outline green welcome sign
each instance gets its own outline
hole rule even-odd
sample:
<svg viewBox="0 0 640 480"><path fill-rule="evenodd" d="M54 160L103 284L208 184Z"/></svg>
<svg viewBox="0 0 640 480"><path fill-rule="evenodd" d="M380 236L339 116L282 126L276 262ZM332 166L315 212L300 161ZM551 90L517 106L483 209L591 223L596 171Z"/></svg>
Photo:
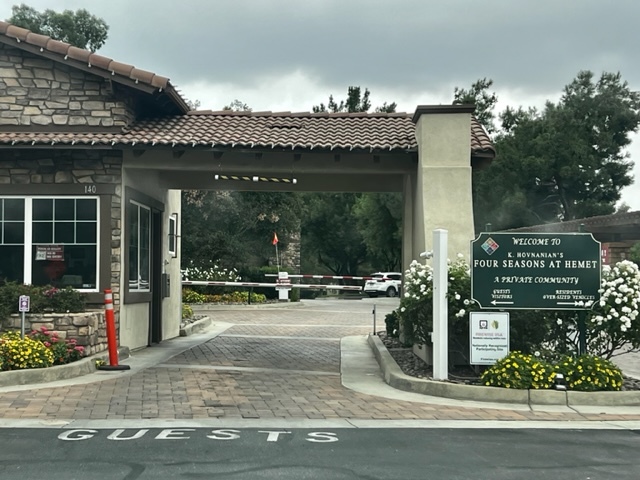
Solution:
<svg viewBox="0 0 640 480"><path fill-rule="evenodd" d="M546 234L524 233L481 233L471 244L471 297L484 309L531 309L578 310L588 308L600 298L599 292L601 275L601 246L590 233Z"/></svg>

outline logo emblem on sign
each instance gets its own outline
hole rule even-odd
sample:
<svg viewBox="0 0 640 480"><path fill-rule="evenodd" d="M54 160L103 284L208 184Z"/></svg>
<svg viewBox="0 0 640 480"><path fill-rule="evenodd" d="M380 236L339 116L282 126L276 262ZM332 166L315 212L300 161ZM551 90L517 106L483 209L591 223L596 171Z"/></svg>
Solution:
<svg viewBox="0 0 640 480"><path fill-rule="evenodd" d="M499 247L499 246L490 236L481 246L484 251L489 255L490 255L496 251Z"/></svg>

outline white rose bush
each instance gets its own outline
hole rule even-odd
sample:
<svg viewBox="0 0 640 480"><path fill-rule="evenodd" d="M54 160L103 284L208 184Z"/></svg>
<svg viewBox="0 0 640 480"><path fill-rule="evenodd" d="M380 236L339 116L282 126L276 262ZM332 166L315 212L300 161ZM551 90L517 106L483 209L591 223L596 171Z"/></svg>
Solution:
<svg viewBox="0 0 640 480"><path fill-rule="evenodd" d="M399 315L401 327L407 341L427 345L431 344L430 333L433 329L433 267L414 260L406 271L404 278L404 292L399 309ZM460 254L455 262L448 261L448 305L450 338L454 338L456 333L468 332L468 313L470 309L476 309L475 305L470 301L470 271L469 266Z"/></svg>
<svg viewBox="0 0 640 480"><path fill-rule="evenodd" d="M608 359L624 350L631 349L638 349L640 345L640 320L639 316L640 304L640 268L633 262L625 260L612 267L604 266L602 274L602 285L599 291L601 296L598 302L594 305L592 314L587 324L587 350L591 353Z"/></svg>
<svg viewBox="0 0 640 480"><path fill-rule="evenodd" d="M235 282L242 281L240 276L235 268L231 269L220 267L216 261L209 261L208 264L200 266L196 266L192 260L185 269L181 270L182 280L185 281L214 281Z"/></svg>
<svg viewBox="0 0 640 480"><path fill-rule="evenodd" d="M600 299L594 303L585 305L587 354L608 359L627 350L640 350L640 270L636 264L630 261L622 261L611 267L603 267ZM578 355L578 311L556 311L510 310L511 349L542 356L556 359L563 355ZM397 313L406 342L430 345L433 326L433 268L414 260L404 275L404 293ZM469 355L462 345L468 344L468 315L470 311L479 310L478 306L470 300L471 288L470 269L461 254L455 262L448 262L449 284L448 288L449 338L457 339L464 356Z"/></svg>

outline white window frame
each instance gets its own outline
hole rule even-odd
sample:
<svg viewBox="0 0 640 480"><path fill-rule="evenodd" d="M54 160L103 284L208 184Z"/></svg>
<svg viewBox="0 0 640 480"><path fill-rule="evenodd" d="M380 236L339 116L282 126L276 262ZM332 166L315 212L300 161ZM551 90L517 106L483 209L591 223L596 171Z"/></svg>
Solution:
<svg viewBox="0 0 640 480"><path fill-rule="evenodd" d="M178 237L179 239L178 230L178 213L174 213L169 216L168 231L168 254L173 258L177 257L178 247ZM173 242L173 249L171 248Z"/></svg>
<svg viewBox="0 0 640 480"><path fill-rule="evenodd" d="M142 293L147 293L151 291L151 260L152 262L151 253L152 223L153 219L151 207L148 206L134 200L130 200L130 204L129 208L134 207L137 212L138 218L138 229L137 234L138 242L137 246L138 250L137 260L138 260L137 268L138 276L136 284L132 284L130 278L131 274L129 266L127 266L128 272L127 279L129 292ZM140 213L141 209L147 210L149 214L149 236L148 241L149 251L148 255L149 265L149 277L148 282L149 284L147 288L140 288L140 284L142 280L140 273L141 269L140 240ZM131 249L129 231L127 234L127 248ZM128 215L127 217L127 230L130 228ZM129 256L128 263L131 261Z"/></svg>
<svg viewBox="0 0 640 480"><path fill-rule="evenodd" d="M76 288L77 291L86 293L99 292L100 282L100 197L96 196L56 195L0 195L0 199L22 199L25 201L24 220L24 256L23 260L24 266L23 283L29 286L32 282L32 274L33 260L32 256L33 242L33 200L47 200L64 199L69 200L92 199L96 200L96 287L91 289L87 288Z"/></svg>

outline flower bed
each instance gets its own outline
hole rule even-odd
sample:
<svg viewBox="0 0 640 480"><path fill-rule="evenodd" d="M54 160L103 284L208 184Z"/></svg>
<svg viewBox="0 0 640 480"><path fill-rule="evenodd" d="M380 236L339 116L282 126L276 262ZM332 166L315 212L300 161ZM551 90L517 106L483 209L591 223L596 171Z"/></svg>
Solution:
<svg viewBox="0 0 640 480"><path fill-rule="evenodd" d="M39 332L39 338L50 335L59 340L72 342L74 346L82 347L84 357L107 350L106 325L103 310L90 310L85 312L75 313L49 313L25 314L25 334L34 331ZM13 314L2 323L2 331L12 330L19 332L21 327L21 315ZM48 333L43 334L43 330Z"/></svg>
<svg viewBox="0 0 640 480"><path fill-rule="evenodd" d="M34 351L33 346L27 339L20 340L21 314L17 313L19 297L23 295L30 297L30 310L25 315L24 331L30 340L40 342L52 354L51 365L66 364L86 356L107 350L106 327L103 310L85 310L85 295L72 288L58 288L50 286L37 286L8 282L0 285L0 334L11 341L21 340L21 343L11 343L11 353L4 352L5 358L8 354L12 358L6 369L29 368L48 366L48 355L25 361L25 355L29 356Z"/></svg>
<svg viewBox="0 0 640 480"><path fill-rule="evenodd" d="M383 332L379 332L378 335L389 352L404 374L418 378L428 380L433 379L433 369L411 351L411 348L407 348L396 338L391 337ZM476 385L481 386L487 384L482 379L480 374L475 372L471 367L459 366L449 370L449 382L454 383L468 385ZM640 391L640 380L623 375L620 391ZM571 383L572 381L572 375L567 378L569 384L569 389L573 390ZM577 371L577 369L568 371Z"/></svg>

